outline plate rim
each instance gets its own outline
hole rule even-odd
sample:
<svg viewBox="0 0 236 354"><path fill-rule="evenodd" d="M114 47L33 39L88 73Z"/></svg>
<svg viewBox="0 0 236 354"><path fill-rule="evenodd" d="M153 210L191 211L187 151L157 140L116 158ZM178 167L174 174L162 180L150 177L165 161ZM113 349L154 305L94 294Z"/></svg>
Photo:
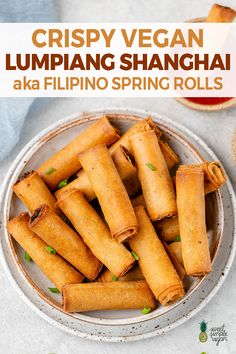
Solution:
<svg viewBox="0 0 236 354"><path fill-rule="evenodd" d="M0 193L1 202L0 206L1 212L4 208L5 202L3 197L7 189L7 182L12 175L16 166L18 166L20 161L40 140L50 132L58 128L60 124L64 124L74 120L83 118L90 115L107 114L131 114L136 115L142 118L145 116L152 116L154 120L160 119L163 123L165 125L178 129L181 133L185 134L200 144L202 148L214 158L218 160L217 156L205 142L189 129L165 116L158 113L147 110L132 108L125 108L121 109L117 107L108 107L84 112L80 112L64 117L56 122L45 128L34 136L21 150L17 155L11 164L5 177ZM154 336L160 334L160 330L153 331L129 336L124 336L112 337L85 333L78 330L75 330L59 322L42 312L23 291L16 282L12 273L8 266L2 246L0 248L1 260L8 278L23 300L41 317L51 324L52 324L64 331L78 336L95 340L112 342L129 341L133 341L145 338L149 338ZM183 323L202 309L212 298L222 285L228 274L234 260L236 244L235 236L232 243L232 247L224 267L226 269L225 276L221 276L210 292L199 305L188 313L188 318L182 317L170 325L162 329L162 333L174 328ZM234 227L233 232L236 237L235 221L236 219L236 198L230 179L228 178L227 183L227 187L230 194L234 221ZM3 232L5 232L5 225L3 225Z"/></svg>

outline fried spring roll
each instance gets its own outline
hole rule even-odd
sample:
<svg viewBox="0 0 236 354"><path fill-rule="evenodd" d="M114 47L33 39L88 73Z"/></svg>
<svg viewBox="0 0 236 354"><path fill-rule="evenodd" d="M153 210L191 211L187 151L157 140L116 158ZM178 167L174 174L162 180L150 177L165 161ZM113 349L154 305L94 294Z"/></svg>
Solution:
<svg viewBox="0 0 236 354"><path fill-rule="evenodd" d="M181 245L181 241L177 241L179 242L173 242L167 246L169 246L169 247L175 255L181 265L183 266L182 250Z"/></svg>
<svg viewBox="0 0 236 354"><path fill-rule="evenodd" d="M109 148L109 150L111 154L112 155L114 151L115 151L119 144L121 144L127 148L130 152L130 137L147 131L153 130L155 133L157 137L160 142L160 147L167 164L168 168L170 169L174 166L179 163L179 159L178 157L168 144L168 143L163 141L162 139L163 137L163 133L157 126L150 117L147 118L140 121L134 125L123 134L120 139Z"/></svg>
<svg viewBox="0 0 236 354"><path fill-rule="evenodd" d="M208 16L206 20L206 22L211 23L228 23L233 21L236 16L236 11L228 7L222 6L218 4L213 4L208 14Z"/></svg>
<svg viewBox="0 0 236 354"><path fill-rule="evenodd" d="M226 181L226 176L222 167L220 163L216 161L212 161L214 162L206 162L200 165L203 169L204 175L204 193L207 194L212 192L220 188Z"/></svg>
<svg viewBox="0 0 236 354"><path fill-rule="evenodd" d="M202 164L196 165L191 166L199 166L203 168L204 174L204 193L207 194L212 192L220 188L226 181L226 177L223 169L220 163L216 161L212 162L206 162ZM162 220L157 223L157 228L161 238L167 242L174 241L176 237L180 234L179 227L178 217L171 218L167 218ZM131 200L133 206L143 205L146 208L145 200L142 194ZM174 185L176 184L176 178L173 179Z"/></svg>
<svg viewBox="0 0 236 354"><path fill-rule="evenodd" d="M167 218L159 222L158 221L157 228L161 238L165 241L169 242L175 240L176 236L179 236L180 232L179 227L178 217L175 217L171 218Z"/></svg>
<svg viewBox="0 0 236 354"><path fill-rule="evenodd" d="M166 217L170 217L177 214L177 209L174 190L171 178L156 136L153 130L130 137L131 148L138 168L138 174L141 184L146 205L149 216L153 221L162 219Z"/></svg>
<svg viewBox="0 0 236 354"><path fill-rule="evenodd" d="M131 309L141 309L145 307L155 308L155 299L145 280L139 280L141 281L121 282L108 282L104 283L100 282L92 283L67 285L63 287L63 307L66 312L79 312L99 310L108 310Z"/></svg>
<svg viewBox="0 0 236 354"><path fill-rule="evenodd" d="M22 212L20 215L12 219L8 223L7 228L9 232L12 236L20 245L30 256L40 269L52 282L57 288L61 292L63 286L67 284L78 283L83 282L84 276L77 271L73 267L57 254L50 254L46 249L47 244L43 241L33 232L29 229L28 225L30 217L27 212Z"/></svg>
<svg viewBox="0 0 236 354"><path fill-rule="evenodd" d="M123 244L119 244L115 239L111 237L108 227L84 197L78 190L73 189L64 193L58 201L58 205L68 218L76 230L81 236L92 252L115 276L122 277L133 265L135 261L131 253L127 250Z"/></svg>
<svg viewBox="0 0 236 354"><path fill-rule="evenodd" d="M169 170L179 163L179 158L178 156L173 150L167 142L166 140L165 142L165 137L163 133L157 126L154 121L150 118L147 118L146 120L147 122L154 131L158 139L161 151L166 162L167 166Z"/></svg>
<svg viewBox="0 0 236 354"><path fill-rule="evenodd" d="M130 154L129 150L124 147L125 146L120 145L111 155L118 172L129 195L134 195L141 187L139 179L138 180L137 170L133 156Z"/></svg>
<svg viewBox="0 0 236 354"><path fill-rule="evenodd" d="M114 163L116 167L121 179L123 180L136 172L135 162L132 156L129 151L124 146L120 145L119 145L117 149L113 152L112 157Z"/></svg>
<svg viewBox="0 0 236 354"><path fill-rule="evenodd" d="M179 261L175 253L170 246L163 242L163 244L167 254L169 257L175 269L181 280L185 277L186 273L184 268L182 264Z"/></svg>
<svg viewBox="0 0 236 354"><path fill-rule="evenodd" d="M142 274L139 266L136 266L129 271L123 276L122 277L118 277L118 279L114 278L114 274L108 269L105 270L97 279L97 281L101 282L105 282L118 281L129 281L144 280L144 278L143 274Z"/></svg>
<svg viewBox="0 0 236 354"><path fill-rule="evenodd" d="M98 144L104 143L108 146L115 142L120 137L115 128L111 124L108 119L104 116L98 120L78 135L78 136L39 167L37 171L43 179L50 189L54 190L58 185L60 181L67 179L78 171L82 167L78 159L78 154L83 151L89 148Z"/></svg>
<svg viewBox="0 0 236 354"><path fill-rule="evenodd" d="M226 176L222 167L220 163L216 161L211 162L206 162L202 164L196 165L192 165L192 167L196 166L200 166L203 170L204 174L204 191L205 195L217 190L224 184L226 180ZM180 234L178 218L169 218L171 219L166 219L158 223L158 228L160 231L160 236L166 241L174 241L176 236Z"/></svg>
<svg viewBox="0 0 236 354"><path fill-rule="evenodd" d="M61 215L61 211L55 207L56 200L49 190L48 188L36 171L31 171L26 173L13 185L13 189L17 196L21 200L31 213L41 205L46 204L50 206L58 215Z"/></svg>
<svg viewBox="0 0 236 354"><path fill-rule="evenodd" d="M57 253L67 260L71 264L89 279L93 280L96 278L102 267L101 263L92 253L78 234L74 231L65 223L46 205L42 205L40 208L36 209L30 220L29 227L34 232L46 243L57 251Z"/></svg>
<svg viewBox="0 0 236 354"><path fill-rule="evenodd" d="M137 170L133 174L123 180L122 180L127 192L130 197L134 196L141 189L141 185L138 177Z"/></svg>
<svg viewBox="0 0 236 354"><path fill-rule="evenodd" d="M112 155L119 146L119 145L123 145L129 152L130 150L130 144L129 140L131 136L136 135L143 132L151 130L153 130L153 126L152 128L149 123L149 117L148 119L144 119L135 124L130 128L121 136L119 140L110 146L109 151L111 154Z"/></svg>
<svg viewBox="0 0 236 354"><path fill-rule="evenodd" d="M175 152L173 150L168 143L163 141L164 140L159 139L159 143L161 151L165 160L167 166L169 170L173 167L177 165L179 162L179 158Z"/></svg>
<svg viewBox="0 0 236 354"><path fill-rule="evenodd" d="M131 200L133 207L140 206L140 205L144 207L146 210L146 205L143 194L140 195L132 199Z"/></svg>
<svg viewBox="0 0 236 354"><path fill-rule="evenodd" d="M183 261L185 270L188 275L197 276L205 275L211 271L211 262L208 242L206 229L205 214L204 180L204 173L201 166L195 166L181 165L177 172L176 179L177 205L178 207L178 215L181 241Z"/></svg>
<svg viewBox="0 0 236 354"><path fill-rule="evenodd" d="M178 217L177 216L170 218L166 218L160 221L158 221L155 227L157 230L162 240L167 241L167 242L174 241L177 236L179 236L180 230L179 232L179 228ZM146 204L143 195L143 193L135 198L131 199L132 204L134 207L137 206L141 205L142 206L146 209Z"/></svg>
<svg viewBox="0 0 236 354"><path fill-rule="evenodd" d="M163 306L169 305L184 296L184 292L182 283L175 269L168 256L162 243L159 239L151 222L142 205L137 207L135 207L135 211L140 227L138 232L135 237L129 240L130 248L137 254L139 258L138 262L142 273L155 296Z"/></svg>
<svg viewBox="0 0 236 354"><path fill-rule="evenodd" d="M116 239L119 243L130 238L136 234L138 226L137 220L133 208L126 190L123 184L108 150L104 144L100 144L79 154L79 158L85 172L89 179L97 197L102 210L111 232L112 237Z"/></svg>
<svg viewBox="0 0 236 354"><path fill-rule="evenodd" d="M135 167L131 156L127 149L120 144L113 154L113 160L120 176L122 180L124 180L132 176L132 175L136 175L136 167ZM86 199L90 201L97 197L96 196L92 186L87 176L83 170L82 170L77 174L78 178L73 181L63 188L59 189L55 192L55 195L58 199L65 192L73 188L77 189L82 192Z"/></svg>
<svg viewBox="0 0 236 354"><path fill-rule="evenodd" d="M210 162L206 161L205 163L194 165L188 165L193 168L196 167L194 166L200 167L203 169L204 175L204 191L205 195L217 190L218 189L225 183L227 178L224 171L222 166L221 166L220 162L216 161ZM173 181L174 186L176 187L176 177L173 177L172 181Z"/></svg>

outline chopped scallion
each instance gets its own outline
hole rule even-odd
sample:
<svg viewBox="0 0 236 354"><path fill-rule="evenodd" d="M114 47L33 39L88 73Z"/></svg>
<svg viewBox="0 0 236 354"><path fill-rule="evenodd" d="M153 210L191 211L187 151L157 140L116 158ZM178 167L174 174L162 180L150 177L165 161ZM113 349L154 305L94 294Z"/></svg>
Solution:
<svg viewBox="0 0 236 354"><path fill-rule="evenodd" d="M136 254L133 250L131 253L135 260L139 260L139 256L137 254L137 252Z"/></svg>
<svg viewBox="0 0 236 354"><path fill-rule="evenodd" d="M46 176L47 175L49 175L56 171L57 170L53 167L51 167L49 168L45 171Z"/></svg>
<svg viewBox="0 0 236 354"><path fill-rule="evenodd" d="M26 251L24 254L25 261L26 260L28 263L31 262L32 258L30 256Z"/></svg>
<svg viewBox="0 0 236 354"><path fill-rule="evenodd" d="M53 248L49 246L46 246L45 249L51 254L56 254L56 250Z"/></svg>
<svg viewBox="0 0 236 354"><path fill-rule="evenodd" d="M68 180L67 179L62 181L58 184L58 187L59 189L64 187L68 184Z"/></svg>
<svg viewBox="0 0 236 354"><path fill-rule="evenodd" d="M145 164L147 165L146 166L153 171L157 171L156 167L149 162Z"/></svg>

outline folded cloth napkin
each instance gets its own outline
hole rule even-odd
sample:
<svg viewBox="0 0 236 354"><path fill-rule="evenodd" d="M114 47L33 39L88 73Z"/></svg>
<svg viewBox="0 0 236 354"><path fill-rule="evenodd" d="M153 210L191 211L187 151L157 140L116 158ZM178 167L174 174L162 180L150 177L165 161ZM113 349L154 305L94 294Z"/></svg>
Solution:
<svg viewBox="0 0 236 354"><path fill-rule="evenodd" d="M34 101L34 98L0 98L0 160L4 159L18 142L21 130L28 112ZM12 0L10 1L0 0L0 6L1 10L0 15L0 22L58 22L58 18L56 12L56 8L53 0Z"/></svg>

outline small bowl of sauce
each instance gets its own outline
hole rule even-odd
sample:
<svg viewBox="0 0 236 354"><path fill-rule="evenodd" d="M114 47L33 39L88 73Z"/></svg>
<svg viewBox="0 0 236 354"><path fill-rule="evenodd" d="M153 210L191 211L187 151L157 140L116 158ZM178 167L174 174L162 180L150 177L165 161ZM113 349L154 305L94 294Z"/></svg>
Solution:
<svg viewBox="0 0 236 354"><path fill-rule="evenodd" d="M232 106L236 105L236 97L181 97L176 99L177 101L189 108L197 110L206 111L217 111L232 107ZM201 18L192 19L186 22L198 23L203 22L231 22L232 18L233 18L235 13L232 9L215 4L212 7L208 15L208 19L203 17ZM220 18L224 18L221 16L225 16L224 20L220 21Z"/></svg>
<svg viewBox="0 0 236 354"><path fill-rule="evenodd" d="M186 106L189 108L197 110L206 111L217 111L232 107L232 106L236 105L236 98L232 97L194 97L184 98L180 97L182 98L177 98L177 101Z"/></svg>

